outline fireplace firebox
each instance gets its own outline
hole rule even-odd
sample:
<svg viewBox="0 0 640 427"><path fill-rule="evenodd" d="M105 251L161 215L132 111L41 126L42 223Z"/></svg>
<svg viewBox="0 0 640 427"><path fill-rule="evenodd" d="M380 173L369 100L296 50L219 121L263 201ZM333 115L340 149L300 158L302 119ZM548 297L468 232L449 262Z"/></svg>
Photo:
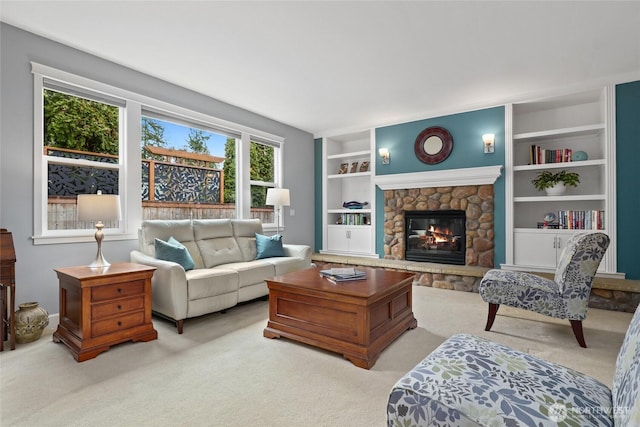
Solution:
<svg viewBox="0 0 640 427"><path fill-rule="evenodd" d="M425 211L405 211L405 260L461 265L465 265L466 239L466 221L465 210L429 210Z"/></svg>

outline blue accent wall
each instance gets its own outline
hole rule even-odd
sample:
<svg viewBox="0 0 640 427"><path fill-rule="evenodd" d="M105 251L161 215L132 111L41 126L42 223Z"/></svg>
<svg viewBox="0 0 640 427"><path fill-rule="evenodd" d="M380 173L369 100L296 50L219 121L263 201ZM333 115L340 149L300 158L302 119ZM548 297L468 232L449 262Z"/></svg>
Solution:
<svg viewBox="0 0 640 427"><path fill-rule="evenodd" d="M616 85L616 161L617 233L617 271L626 273L626 279L640 279L640 264L638 256L638 217L640 213L640 192L637 187L640 180L640 81Z"/></svg>
<svg viewBox="0 0 640 427"><path fill-rule="evenodd" d="M390 153L390 164L384 166L376 155L376 175L382 175L441 170L500 165L504 168L505 160L505 106L491 108L405 123L376 129L376 153L379 148L388 148ZM453 150L448 158L436 165L428 165L420 161L415 155L414 144L417 137L423 130L432 126L444 127L453 137ZM505 184L504 170L494 185L494 226L495 236L494 263L496 267L505 262ZM384 208L383 191L376 189L376 251L380 257L384 256L383 244ZM491 154L484 154L483 149L482 134L495 133L495 152Z"/></svg>

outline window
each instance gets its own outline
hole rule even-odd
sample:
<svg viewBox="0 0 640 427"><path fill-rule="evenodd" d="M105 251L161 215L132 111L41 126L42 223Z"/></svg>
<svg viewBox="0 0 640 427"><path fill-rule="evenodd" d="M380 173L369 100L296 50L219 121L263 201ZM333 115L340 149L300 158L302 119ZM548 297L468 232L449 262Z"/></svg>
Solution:
<svg viewBox="0 0 640 427"><path fill-rule="evenodd" d="M43 138L42 157L46 172L46 212L45 233L67 234L65 230L95 230L95 222L79 222L76 217L77 194L95 194L99 191L105 194L119 194L120 177L122 166L120 161L122 102L115 100L107 100L88 91L84 92L45 80L42 92L42 128ZM105 228L120 229L119 221L105 222Z"/></svg>
<svg viewBox="0 0 640 427"><path fill-rule="evenodd" d="M261 218L265 230L276 226L272 206L265 206L266 188L281 186L281 154L283 138L247 127L32 62L34 82L34 244L91 241L95 230L93 223L76 222L76 194L101 192L120 195L122 220L105 224L105 239L135 239L142 219L223 218ZM182 133L182 140L170 137L172 132Z"/></svg>
<svg viewBox="0 0 640 427"><path fill-rule="evenodd" d="M251 218L259 218L265 224L273 224L277 221L274 216L274 206L266 206L266 197L267 189L276 187L276 150L279 151L278 146L251 140L250 143L250 183L251 205Z"/></svg>
<svg viewBox="0 0 640 427"><path fill-rule="evenodd" d="M168 118L143 111L141 124L142 190L142 199L143 219L188 219L211 218L236 218L236 212L234 179L227 179L228 164L235 161L234 156L227 158L228 147L235 148L236 138L221 133L202 124L186 122L177 118ZM235 171L235 167L229 169Z"/></svg>

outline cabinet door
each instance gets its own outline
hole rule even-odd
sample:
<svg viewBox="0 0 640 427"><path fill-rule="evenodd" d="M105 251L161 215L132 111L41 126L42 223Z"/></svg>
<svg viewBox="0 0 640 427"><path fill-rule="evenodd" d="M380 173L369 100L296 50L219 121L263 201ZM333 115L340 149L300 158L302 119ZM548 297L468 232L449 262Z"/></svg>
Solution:
<svg viewBox="0 0 640 427"><path fill-rule="evenodd" d="M371 226L362 226L349 229L349 250L353 252L358 252L367 253L371 252Z"/></svg>
<svg viewBox="0 0 640 427"><path fill-rule="evenodd" d="M545 267L555 269L556 265L557 254L561 253L557 249L557 236L551 233L529 232L514 232L514 261L515 265Z"/></svg>
<svg viewBox="0 0 640 427"><path fill-rule="evenodd" d="M348 228L341 226L329 226L327 232L327 249L333 251L349 251Z"/></svg>

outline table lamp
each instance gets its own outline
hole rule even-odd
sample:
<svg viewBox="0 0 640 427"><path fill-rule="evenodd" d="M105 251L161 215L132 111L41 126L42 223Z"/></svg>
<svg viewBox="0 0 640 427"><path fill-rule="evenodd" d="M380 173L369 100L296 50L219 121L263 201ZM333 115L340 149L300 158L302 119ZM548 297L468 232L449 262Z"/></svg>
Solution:
<svg viewBox="0 0 640 427"><path fill-rule="evenodd" d="M96 257L92 263L87 266L90 268L98 268L107 267L111 264L106 261L102 253L101 246L103 238L103 231L104 225L102 221L108 221L121 220L120 200L118 195L103 195L99 190L96 194L79 194L77 197L77 217L78 221L97 221L95 225L96 229L95 237L98 248Z"/></svg>
<svg viewBox="0 0 640 427"><path fill-rule="evenodd" d="M290 194L289 189L279 188L267 188L266 203L268 205L273 205L277 210L277 214L276 219L277 229L276 234L279 235L279 226L280 210L282 206L290 206Z"/></svg>

